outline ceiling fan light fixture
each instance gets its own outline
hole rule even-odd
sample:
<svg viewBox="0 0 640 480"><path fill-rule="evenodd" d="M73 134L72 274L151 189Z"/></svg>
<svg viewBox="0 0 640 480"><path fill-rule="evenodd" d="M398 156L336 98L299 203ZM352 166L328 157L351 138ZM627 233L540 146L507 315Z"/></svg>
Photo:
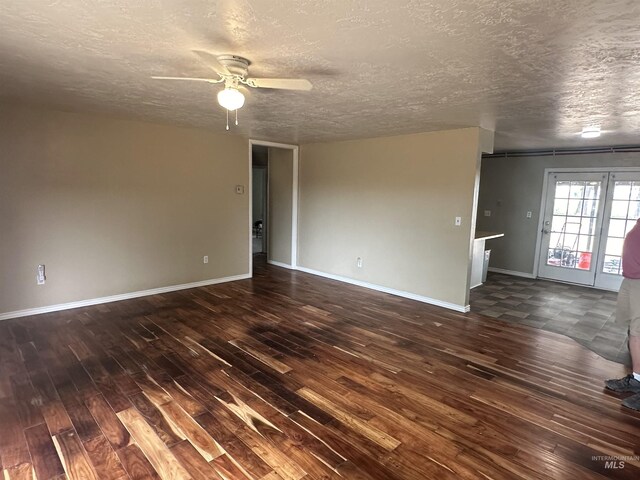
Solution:
<svg viewBox="0 0 640 480"><path fill-rule="evenodd" d="M218 91L217 97L218 103L224 108L230 111L236 110L240 108L244 105L245 99L244 95L238 90L231 87L227 87L219 92Z"/></svg>
<svg viewBox="0 0 640 480"><path fill-rule="evenodd" d="M601 134L601 129L599 125L594 125L596 126L590 126L582 128L581 137L587 139L596 138L600 136Z"/></svg>

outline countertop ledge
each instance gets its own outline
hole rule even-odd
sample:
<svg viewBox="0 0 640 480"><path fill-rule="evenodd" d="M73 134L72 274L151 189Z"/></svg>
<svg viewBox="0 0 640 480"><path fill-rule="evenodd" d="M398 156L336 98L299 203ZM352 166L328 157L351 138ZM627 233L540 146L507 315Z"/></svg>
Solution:
<svg viewBox="0 0 640 480"><path fill-rule="evenodd" d="M504 233L495 232L477 231L476 230L475 236L475 240L485 240L502 237L504 236Z"/></svg>

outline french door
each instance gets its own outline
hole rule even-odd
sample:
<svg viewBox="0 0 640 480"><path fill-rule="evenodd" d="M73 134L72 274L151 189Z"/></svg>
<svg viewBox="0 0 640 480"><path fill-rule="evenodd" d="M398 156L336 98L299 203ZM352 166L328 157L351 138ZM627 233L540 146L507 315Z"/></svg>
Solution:
<svg viewBox="0 0 640 480"><path fill-rule="evenodd" d="M621 260L624 237L633 227L640 216L640 172L612 172L609 176L609 180L604 215L605 220L602 235L602 239L598 259L598 268L595 283L596 287L618 291L622 281Z"/></svg>
<svg viewBox="0 0 640 480"><path fill-rule="evenodd" d="M568 282L594 286L596 267L593 257L597 255L600 239L600 231L604 213L602 197L606 187L607 173L551 173L548 179L538 275L541 277Z"/></svg>
<svg viewBox="0 0 640 480"><path fill-rule="evenodd" d="M538 276L549 279L580 284L618 291L622 279L621 263L622 247L625 235L633 226L640 215L640 171L629 172L549 173L547 185L538 270Z"/></svg>

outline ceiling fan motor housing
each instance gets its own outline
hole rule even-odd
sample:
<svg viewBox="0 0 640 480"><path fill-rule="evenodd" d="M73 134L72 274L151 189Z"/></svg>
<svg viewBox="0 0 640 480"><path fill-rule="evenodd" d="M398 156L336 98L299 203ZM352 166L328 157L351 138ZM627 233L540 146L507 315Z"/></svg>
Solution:
<svg viewBox="0 0 640 480"><path fill-rule="evenodd" d="M219 55L217 59L219 63L226 67L229 73L243 77L247 76L248 68L251 63L248 59L239 56L228 54L223 55Z"/></svg>

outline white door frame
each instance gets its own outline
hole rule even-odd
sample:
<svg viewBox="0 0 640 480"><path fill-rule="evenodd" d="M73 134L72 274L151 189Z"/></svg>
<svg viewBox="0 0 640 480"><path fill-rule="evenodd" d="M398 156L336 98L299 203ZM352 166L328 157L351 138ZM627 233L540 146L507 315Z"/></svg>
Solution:
<svg viewBox="0 0 640 480"><path fill-rule="evenodd" d="M605 173L614 172L636 172L640 169L636 167L612 167L602 166L604 167L560 168L545 168L541 196L541 201L536 242L536 248L534 258L534 267L533 274L534 278L538 278L539 268L540 249L542 238L542 232L544 225L544 214L546 206L546 193L548 185L548 180L551 173L588 173L601 172Z"/></svg>
<svg viewBox="0 0 640 480"><path fill-rule="evenodd" d="M289 268L293 269L297 269L297 262L298 256L297 252L298 242L298 211L299 193L298 182L299 160L299 145L286 144L267 141L250 139L249 144L249 209L249 274L253 276L253 248L252 235L253 223L252 200L252 149L254 145L292 150L293 158L292 203L292 214L291 223L292 227L291 244L291 259Z"/></svg>

